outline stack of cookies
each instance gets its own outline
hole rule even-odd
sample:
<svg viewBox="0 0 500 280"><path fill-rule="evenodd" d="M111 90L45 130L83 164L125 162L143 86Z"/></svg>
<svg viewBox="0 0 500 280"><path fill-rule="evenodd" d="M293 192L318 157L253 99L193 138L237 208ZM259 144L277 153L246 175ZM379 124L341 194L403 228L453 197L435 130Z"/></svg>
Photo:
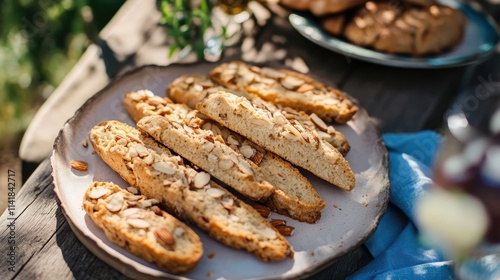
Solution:
<svg viewBox="0 0 500 280"><path fill-rule="evenodd" d="M325 30L334 35L345 39L359 46L368 47L381 52L419 56L438 54L450 50L461 42L464 32L466 19L462 12L451 7L441 5L432 0L325 0L279 0L283 6L296 10L309 11L318 18L320 24Z"/></svg>
<svg viewBox="0 0 500 280"><path fill-rule="evenodd" d="M206 75L183 75L167 87L167 97L156 95L147 89L126 93L123 100L124 108L136 123L136 127L114 120L105 121L94 126L89 133L90 142L99 156L130 185L123 189L109 182L95 182L86 193L83 204L86 212L111 240L144 259L154 262L171 273L182 273L194 269L202 256L203 248L199 237L182 222L188 221L225 245L250 252L263 261L279 261L293 256L293 250L285 237L293 234L294 228L286 225L286 220L267 220L271 211L284 215L301 222L314 223L320 219L325 203L298 167L308 170L320 178L346 191L350 191L356 186L354 173L345 157L350 149L349 141L331 123L343 124L349 121L357 111L356 105L341 92L296 72L249 65L242 62L230 62L218 66Z"/></svg>

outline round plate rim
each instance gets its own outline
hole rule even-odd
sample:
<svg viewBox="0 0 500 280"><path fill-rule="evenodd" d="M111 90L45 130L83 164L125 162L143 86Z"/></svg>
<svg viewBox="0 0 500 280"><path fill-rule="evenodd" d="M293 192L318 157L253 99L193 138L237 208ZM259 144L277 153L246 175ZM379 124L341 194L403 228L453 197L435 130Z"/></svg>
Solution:
<svg viewBox="0 0 500 280"><path fill-rule="evenodd" d="M57 148L63 138L64 128L78 117L84 110L117 83L135 73L142 71L151 67L165 69L180 67L184 68L193 66L193 64L182 64L171 64L166 66L153 64L141 66L128 71L118 76L86 101L65 124L64 124L54 142L52 154L50 160L51 163L54 191L60 203L60 206L65 217L68 221L71 229L79 240L88 248L90 244L103 250L96 240L78 227L73 221L73 218L63 202L63 198L54 172L56 163ZM382 166L384 166L387 173L383 179L384 185L380 193L383 197L380 208L381 210L374 220L374 225L366 235L355 244L346 249L341 251L335 256L320 263L310 269L306 269L299 273L277 276L266 276L255 279L293 279L307 277L319 272L335 262L340 258L362 245L373 233L377 228L383 215L386 211L389 203L390 189L390 184L388 176L388 152L385 148L382 155ZM144 276L148 279L189 279L182 276L176 275L172 275L167 272L164 272L170 276L166 276L157 277L153 275L144 274L138 271L131 265L122 263L117 257L105 252L103 256L95 254L95 248L89 249L92 253L109 265L120 271L124 271L123 265L127 266L125 273L132 277ZM365 117L371 128L377 136L380 147L384 147L380 133L364 108L360 107L358 113L361 117ZM214 65L213 63L200 62L195 64L209 64Z"/></svg>
<svg viewBox="0 0 500 280"><path fill-rule="evenodd" d="M305 13L301 12L293 12L289 14L288 19L293 28L297 30L302 36L314 43L322 47L342 55L377 64L388 66L404 68L429 69L447 68L467 65L481 62L485 60L494 53L500 41L500 37L498 33L499 28L491 16L485 13L476 10L466 3L457 3L452 0L442 0L441 2L457 6L461 10L465 10L475 15L479 15L487 26L496 32L491 33L495 38L485 49L465 56L461 56L454 58L443 59L438 56L430 58L413 58L408 56L398 55L380 52L359 46L335 37L331 35L315 24L313 18ZM321 36L321 39L315 38L308 34L306 29L312 28L315 32ZM462 43L467 40L463 37ZM470 17L468 19L470 23Z"/></svg>

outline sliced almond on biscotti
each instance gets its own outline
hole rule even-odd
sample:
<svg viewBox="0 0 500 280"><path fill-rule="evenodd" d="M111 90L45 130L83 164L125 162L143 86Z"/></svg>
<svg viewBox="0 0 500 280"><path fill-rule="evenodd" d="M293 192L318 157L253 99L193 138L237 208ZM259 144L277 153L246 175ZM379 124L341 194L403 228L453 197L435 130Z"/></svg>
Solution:
<svg viewBox="0 0 500 280"><path fill-rule="evenodd" d="M175 122L161 116L148 116L141 119L137 124L138 128L152 137L195 165L205 170L218 179L234 189L243 195L253 200L265 200L274 192L275 187L265 180L262 170L257 165L246 158L240 153L232 149L222 141L217 141L215 136L212 131L199 129L199 126L189 126L182 122Z"/></svg>
<svg viewBox="0 0 500 280"><path fill-rule="evenodd" d="M168 86L167 91L168 96L175 102L185 104L192 108L206 97L211 94L221 91L229 92L238 96L242 96L257 103L261 98L257 96L248 94L247 92L230 89L223 87L212 82L207 76L199 75L185 75L176 79L173 83ZM349 152L350 146L348 141L341 132L335 130L333 126L325 124L323 120L314 113L309 115L301 111L290 108L273 105L267 107L273 114L285 111L286 118L293 119L298 122L303 126L311 130L316 130L319 137L329 143L338 150L344 157ZM195 85L201 85L205 85L202 90L196 89Z"/></svg>
<svg viewBox="0 0 500 280"><path fill-rule="evenodd" d="M176 79L170 84L166 87L166 93L169 98L175 102L181 104L185 104L190 108L194 109L198 103L208 95L219 91L224 89L220 85L215 83L211 80L205 75L195 74L186 74ZM239 95L245 96L249 95L244 92L238 92Z"/></svg>
<svg viewBox="0 0 500 280"><path fill-rule="evenodd" d="M161 145L152 138L142 133L129 125L116 121L107 121L96 125L89 133L90 141L100 157L128 183L139 190L141 194L156 199L166 205L170 212L179 217L188 219L205 231L213 238L231 247L246 250L253 253L257 258L267 261L278 261L293 255L293 251L285 238L276 230L257 211L211 180L207 182L206 175L185 164L181 157L172 154L169 149ZM127 143L114 140L127 138ZM227 204L232 201L232 208ZM213 192L212 187L218 190Z"/></svg>
<svg viewBox="0 0 500 280"><path fill-rule="evenodd" d="M327 122L345 123L350 120L357 111L357 106L340 91L329 87L305 75L293 71L283 70L277 70L272 68L251 66L242 62L228 62L220 65L213 69L209 75L211 79L225 87L242 91L247 91L275 104L291 108L311 114L314 113ZM229 72L232 75L230 79L226 78Z"/></svg>
<svg viewBox="0 0 500 280"><path fill-rule="evenodd" d="M166 93L169 98L176 103L180 104L184 104L193 109L195 109L197 104L203 100L207 96L222 90L223 91L228 89L214 82L206 75L194 74L187 74L179 77L166 87ZM248 92L232 90L234 94L248 98L251 96L247 93Z"/></svg>
<svg viewBox="0 0 500 280"><path fill-rule="evenodd" d="M133 116L134 120L139 121L142 117L150 115L158 115L158 111L165 111L165 107L170 107L170 114L162 115L166 118L176 121L183 117L187 125L197 124L199 130L207 130L214 133L214 137L220 136L228 146L234 150L239 152L246 158L260 167L265 179L269 182L276 188L268 199L261 202L269 207L275 212L285 215L303 222L314 223L318 221L321 216L321 211L325 206L324 201L314 189L310 183L299 171L288 162L276 155L263 149L247 139L208 119L201 119L196 117L198 111L194 110L184 116L178 116L176 112L184 112L186 105L169 103L163 107L159 107L154 110L148 109L148 99L151 95L141 91L144 96L140 100L132 97L136 97L138 93L127 93L124 99L124 103L129 114ZM221 160L218 164L220 169L226 171L235 165L232 160ZM208 143L205 143L207 149L212 146ZM208 158L216 158L209 154ZM194 78L192 82L197 82ZM179 109L176 107L184 107Z"/></svg>
<svg viewBox="0 0 500 280"><path fill-rule="evenodd" d="M294 164L308 170L317 176L345 190L350 191L355 187L355 176L346 159L341 155L339 151L324 141L316 137L313 132L307 131L296 123L289 121L284 122L275 120L274 115L261 104L255 104L247 99L225 92L221 92L207 96L197 107L199 111L232 130L246 137L257 144L280 156Z"/></svg>
<svg viewBox="0 0 500 280"><path fill-rule="evenodd" d="M194 269L203 255L203 248L199 236L185 224L166 212L153 208L152 203L145 207L143 202L150 200L143 196L138 197L112 183L104 182L94 182L86 191L83 201L83 207L98 227L102 229L109 239L134 254L150 262L154 262L164 269L175 274L184 273Z"/></svg>
<svg viewBox="0 0 500 280"><path fill-rule="evenodd" d="M206 120L202 128L210 126L211 130L218 133L230 147L241 152L244 156L252 161L260 167L266 180L270 182L276 189L270 197L264 204L269 207L275 212L285 215L303 222L313 223L319 220L321 213L320 211L325 207L325 202L314 189L309 181L294 167L291 164L275 154L264 149L242 136L213 121Z"/></svg>
<svg viewBox="0 0 500 280"><path fill-rule="evenodd" d="M154 94L154 93L148 90L140 90L126 93L122 103L128 113L132 118L136 122L146 115L159 115L163 116L167 115L171 118L177 118L174 120L184 120L192 109L186 106L178 106L172 102L169 98L163 98Z"/></svg>

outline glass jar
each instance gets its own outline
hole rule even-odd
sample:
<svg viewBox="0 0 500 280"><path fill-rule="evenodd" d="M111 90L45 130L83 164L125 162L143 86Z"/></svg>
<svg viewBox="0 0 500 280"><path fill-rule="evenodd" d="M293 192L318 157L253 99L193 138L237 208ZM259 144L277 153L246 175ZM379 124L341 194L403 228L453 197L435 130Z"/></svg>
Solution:
<svg viewBox="0 0 500 280"><path fill-rule="evenodd" d="M479 245L469 249L465 255L454 254L456 264L455 268L456 276L460 279L500 279L500 86L495 86L488 98L477 100L477 105L472 108L475 110L464 110L471 107L462 106L449 114L446 119L447 125L443 140L435 162L433 180L436 187L451 193L459 193L479 202L484 208L485 218L485 231ZM479 226L477 219L462 221L462 225ZM439 211L446 211L450 209L439 209ZM463 205L464 209L470 205Z"/></svg>

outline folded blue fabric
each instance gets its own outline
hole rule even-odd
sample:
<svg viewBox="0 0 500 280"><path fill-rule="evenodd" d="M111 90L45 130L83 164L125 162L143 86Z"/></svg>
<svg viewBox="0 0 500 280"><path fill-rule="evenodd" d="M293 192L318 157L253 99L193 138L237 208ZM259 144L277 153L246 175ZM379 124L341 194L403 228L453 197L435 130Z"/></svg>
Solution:
<svg viewBox="0 0 500 280"><path fill-rule="evenodd" d="M432 131L423 131L418 133L398 134L383 134L383 140L389 152L389 174L391 186L390 202L387 211L382 218L377 229L365 244L372 255L374 260L351 276L350 279L453 279L453 272L452 263L446 260L434 249L424 247L419 240L419 235L415 226L414 209L415 203L426 191L432 182L431 178L432 164L442 136Z"/></svg>

